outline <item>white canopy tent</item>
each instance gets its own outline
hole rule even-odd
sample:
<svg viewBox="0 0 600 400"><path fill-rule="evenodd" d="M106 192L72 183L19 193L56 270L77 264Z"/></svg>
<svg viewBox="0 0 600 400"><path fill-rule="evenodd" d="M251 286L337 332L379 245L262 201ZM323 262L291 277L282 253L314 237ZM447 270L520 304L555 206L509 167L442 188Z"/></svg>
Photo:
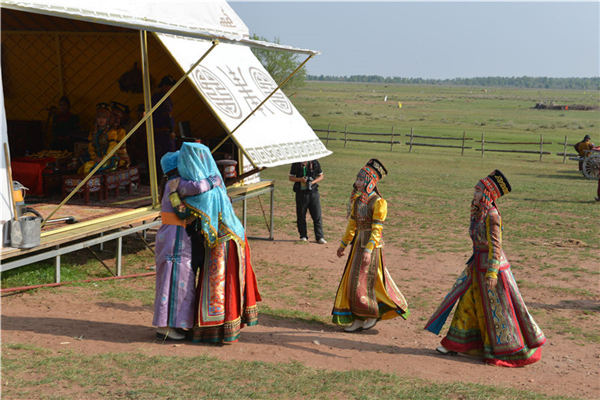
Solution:
<svg viewBox="0 0 600 400"><path fill-rule="evenodd" d="M236 131L232 137L258 167L271 167L309 159L317 159L330 154L298 111L281 90L277 90L248 120L244 120L264 99L276 89L277 85L248 47L231 44L221 44L189 75L195 87L202 96L228 132ZM195 62L199 54L204 54L211 46L211 42L206 40L179 37L163 34L156 34L184 71L188 70Z"/></svg>
<svg viewBox="0 0 600 400"><path fill-rule="evenodd" d="M2 0L0 4L2 8L75 20L154 32L182 69L186 71L204 54L211 45L210 39L217 39L222 43L188 75L200 95L228 134L232 133L232 138L255 166L270 167L302 160L319 158L330 154L289 100L280 90L273 91L278 87L247 46L255 46L314 55L315 51L250 40L248 28L224 0L200 1L186 0L168 1L154 0L83 2L75 0L55 0L47 2ZM12 211L4 150L0 155L0 223L12 218ZM2 91L0 118L0 138L3 146L8 142L4 98ZM254 109L269 96L268 100L258 109Z"/></svg>
<svg viewBox="0 0 600 400"><path fill-rule="evenodd" d="M8 172L6 168L7 162L4 149L5 143L8 143L5 111L4 104L4 97L0 96L0 140L2 148L0 151L0 163L1 161L0 170L0 222L4 222L12 218L12 206L10 197L8 196L10 188L8 177ZM2 237L2 230L0 230L0 247L3 242ZM2 93L2 80L0 80L0 94Z"/></svg>
<svg viewBox="0 0 600 400"><path fill-rule="evenodd" d="M230 6L223 0L112 0L92 1L70 0L32 1L1 0L0 4L4 8L102 24L155 32L169 33L181 36L215 39L225 42L242 43L253 46L276 49L308 54L319 54L316 51L249 39L249 29Z"/></svg>

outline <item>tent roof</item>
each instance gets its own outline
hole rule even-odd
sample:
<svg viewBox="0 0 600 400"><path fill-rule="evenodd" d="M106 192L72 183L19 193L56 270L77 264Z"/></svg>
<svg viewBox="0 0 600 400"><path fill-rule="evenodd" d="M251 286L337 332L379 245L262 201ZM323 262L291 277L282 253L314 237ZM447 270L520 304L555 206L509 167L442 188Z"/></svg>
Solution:
<svg viewBox="0 0 600 400"><path fill-rule="evenodd" d="M249 39L249 29L231 7L223 0L173 0L169 1L159 0L108 0L84 2L80 0L54 0L43 2L39 0L1 0L1 7L16 10L102 24L199 38L216 39L227 42L239 42L250 46L276 49L308 54L318 54L313 50L296 48L278 44Z"/></svg>
<svg viewBox="0 0 600 400"><path fill-rule="evenodd" d="M247 116L278 86L249 48L234 44L224 43L218 45L189 76L190 81L197 90L213 113L228 132L233 132L233 138L257 167L272 167L310 159L317 159L332 154L326 148L302 116L283 92L279 89L247 120ZM163 34L156 35L184 71L188 70L211 46L211 41Z"/></svg>

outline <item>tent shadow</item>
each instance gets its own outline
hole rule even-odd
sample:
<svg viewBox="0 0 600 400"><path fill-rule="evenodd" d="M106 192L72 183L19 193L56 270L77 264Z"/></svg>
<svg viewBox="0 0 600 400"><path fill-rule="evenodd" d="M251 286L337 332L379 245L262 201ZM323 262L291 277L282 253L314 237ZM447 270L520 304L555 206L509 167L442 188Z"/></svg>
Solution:
<svg viewBox="0 0 600 400"><path fill-rule="evenodd" d="M352 356L343 354L341 350L355 350L380 354L391 354L448 358L429 348L417 348L366 342L359 340L367 332L359 333L349 333L341 332L335 337L320 335L315 331L284 330L273 332L262 332L254 331L252 327L243 329L240 337L239 344L250 343L260 346L265 345L274 345L293 350L308 352L317 355L351 360ZM153 327L148 325L138 325L99 321L80 320L67 318L11 316L2 316L1 320L3 332L15 331L66 337L85 341L89 340L117 343L138 343L161 342L156 339ZM457 356L450 359L473 364L482 362L468 357ZM192 346L205 344L184 342ZM378 334L376 330L372 329L370 335ZM331 327L330 332L336 330Z"/></svg>
<svg viewBox="0 0 600 400"><path fill-rule="evenodd" d="M107 308L130 312L148 311L152 311L152 306L132 306L126 303L104 302L97 302L96 305L103 308Z"/></svg>
<svg viewBox="0 0 600 400"><path fill-rule="evenodd" d="M3 315L1 319L3 332L12 331L30 332L38 334L45 334L55 336L63 336L73 338L80 338L83 340L92 340L119 343L146 342L153 341L155 337L154 328L149 325L137 325L100 321L81 320L66 318L42 317L6 316Z"/></svg>

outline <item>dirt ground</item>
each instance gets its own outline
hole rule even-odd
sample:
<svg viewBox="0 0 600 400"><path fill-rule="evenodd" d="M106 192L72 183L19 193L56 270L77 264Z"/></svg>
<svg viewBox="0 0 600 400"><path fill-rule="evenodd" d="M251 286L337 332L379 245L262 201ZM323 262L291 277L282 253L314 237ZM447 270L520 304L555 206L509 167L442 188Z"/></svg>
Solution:
<svg viewBox="0 0 600 400"><path fill-rule="evenodd" d="M86 355L108 352L136 352L148 355L178 355L186 357L207 354L225 360L258 360L272 362L297 361L311 367L336 370L361 369L375 369L403 376L422 378L436 382L460 381L530 390L553 395L565 395L586 398L600 398L600 346L592 341L578 341L561 331L560 322L567 319L574 330L599 325L600 300L597 274L588 274L572 281L540 281L540 288L530 285L521 288L524 299L548 338L542 352L542 360L535 364L517 369L489 366L476 359L463 356L440 356L434 350L441 338L422 329L425 322L451 286L469 254L431 255L406 254L388 245L385 251L386 263L397 284L412 305L410 318L406 321L399 318L378 323L374 329L360 333L346 333L331 325L262 315L257 326L244 328L239 343L220 347L187 343L161 343L155 340L151 307L138 302L108 301L91 288L68 287L2 296L2 343L28 343L50 349L69 349ZM343 261L335 256L337 241L322 245L295 242L294 238L277 232L275 241L251 240L254 264L260 289L262 280L266 283L274 265L292 265L307 264L306 271L290 271L290 280L302 273L311 274L318 285L334 292L343 268ZM290 292L290 298L299 299L295 305L285 301L285 291L270 299L264 286L262 303L273 309L290 308L322 316L330 315L333 298L308 298ZM561 292L550 292L547 288L552 285L591 290L593 297ZM146 287L151 277L128 280L126 285ZM595 271L599 266L590 264L578 266ZM514 271L518 281L523 271ZM310 257L298 258L308 253Z"/></svg>

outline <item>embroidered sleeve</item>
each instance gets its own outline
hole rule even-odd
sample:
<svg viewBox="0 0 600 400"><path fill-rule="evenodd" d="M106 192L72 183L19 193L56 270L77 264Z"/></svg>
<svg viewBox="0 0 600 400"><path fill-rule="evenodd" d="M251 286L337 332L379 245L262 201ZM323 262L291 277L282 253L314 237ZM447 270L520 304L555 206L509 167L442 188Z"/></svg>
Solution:
<svg viewBox="0 0 600 400"><path fill-rule="evenodd" d="M373 219L371 229L371 234L367 243L365 247L365 251L372 252L374 248L378 247L381 241L382 236L383 224L387 216L387 202L382 198L378 198L375 203L373 210Z"/></svg>
<svg viewBox="0 0 600 400"><path fill-rule="evenodd" d="M221 184L221 179L217 176L212 176L207 179L205 179L198 181L193 181L182 179L181 178L177 187L177 191L181 197L186 197L195 195L203 193L212 189L212 188Z"/></svg>
<svg viewBox="0 0 600 400"><path fill-rule="evenodd" d="M502 251L502 241L501 218L496 210L492 210L488 215L486 219L486 229L488 245L489 246L488 255L489 264L487 274L486 272L486 277L497 278L498 268L499 268Z"/></svg>
<svg viewBox="0 0 600 400"><path fill-rule="evenodd" d="M351 242L355 235L357 226L355 220L352 216L352 213L349 219L347 226L346 231L341 241L340 247L344 248Z"/></svg>

